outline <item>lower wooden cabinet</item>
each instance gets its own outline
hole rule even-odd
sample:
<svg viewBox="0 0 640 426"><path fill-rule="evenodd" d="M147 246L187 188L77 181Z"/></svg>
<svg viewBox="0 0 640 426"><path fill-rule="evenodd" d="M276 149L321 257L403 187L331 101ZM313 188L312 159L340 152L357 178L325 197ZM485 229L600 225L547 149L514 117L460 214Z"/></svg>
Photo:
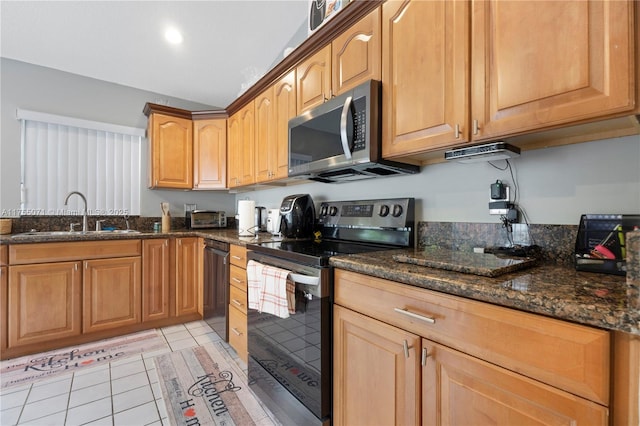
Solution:
<svg viewBox="0 0 640 426"><path fill-rule="evenodd" d="M126 240L19 244L9 246L9 266L0 266L0 355L2 359L147 329L202 319L203 238L194 237L140 240Z"/></svg>
<svg viewBox="0 0 640 426"><path fill-rule="evenodd" d="M334 390L333 425L420 425L420 367L418 353L421 339L413 334L336 305L334 309ZM406 357L404 351L404 342L411 356Z"/></svg>
<svg viewBox="0 0 640 426"><path fill-rule="evenodd" d="M149 321L167 319L170 315L170 250L169 239L148 239L142 241L142 322Z"/></svg>
<svg viewBox="0 0 640 426"><path fill-rule="evenodd" d="M9 348L55 340L80 335L82 331L82 312L81 308L82 280L82 262L70 262L48 263L33 265L22 265L9 267L8 310L8 344Z"/></svg>
<svg viewBox="0 0 640 426"><path fill-rule="evenodd" d="M246 274L247 252L246 247L237 245L230 245L230 263L229 286L230 290L229 317L229 344L235 349L239 356L244 362L248 362L247 341L247 278Z"/></svg>
<svg viewBox="0 0 640 426"><path fill-rule="evenodd" d="M126 257L111 259L100 259L84 261L83 292L83 332L87 333L137 324L141 321L141 257Z"/></svg>
<svg viewBox="0 0 640 426"><path fill-rule="evenodd" d="M610 345L607 332L589 327L575 325L545 318L354 273L336 270L335 283L334 328L334 425L364 424L443 425L609 425ZM488 330L482 320L485 305L492 315L486 319L504 321L504 326L496 321L497 330ZM541 358L537 363L530 361L530 352L539 355L551 348L557 356ZM487 341L482 351L472 342L478 334ZM510 325L531 330L527 335L514 332ZM556 378L549 380L548 371L560 369ZM505 350L511 353L510 360L502 355Z"/></svg>
<svg viewBox="0 0 640 426"><path fill-rule="evenodd" d="M198 314L202 315L202 302L203 298L202 294L203 280L203 250L204 246L202 238L190 237L185 238L177 238L173 240L175 245L175 314L177 317L192 314Z"/></svg>
<svg viewBox="0 0 640 426"><path fill-rule="evenodd" d="M424 364L422 368L422 393L421 404L423 425L453 425L476 424L507 425L609 425L608 408L533 380L519 374L424 339L420 356Z"/></svg>

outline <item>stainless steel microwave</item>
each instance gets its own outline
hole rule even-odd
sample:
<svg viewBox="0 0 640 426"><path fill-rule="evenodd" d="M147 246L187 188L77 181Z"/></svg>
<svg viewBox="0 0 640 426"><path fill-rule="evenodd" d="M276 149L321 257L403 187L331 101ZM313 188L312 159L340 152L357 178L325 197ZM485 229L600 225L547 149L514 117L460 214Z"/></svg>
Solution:
<svg viewBox="0 0 640 426"><path fill-rule="evenodd" d="M227 226L227 222L225 212L221 211L199 210L195 210L190 212L190 228L193 229L221 228L225 228Z"/></svg>
<svg viewBox="0 0 640 426"><path fill-rule="evenodd" d="M379 81L370 80L294 118L289 121L289 177L299 177L324 182L350 181L376 177L419 172L419 167L393 161L387 161L381 158L381 85Z"/></svg>

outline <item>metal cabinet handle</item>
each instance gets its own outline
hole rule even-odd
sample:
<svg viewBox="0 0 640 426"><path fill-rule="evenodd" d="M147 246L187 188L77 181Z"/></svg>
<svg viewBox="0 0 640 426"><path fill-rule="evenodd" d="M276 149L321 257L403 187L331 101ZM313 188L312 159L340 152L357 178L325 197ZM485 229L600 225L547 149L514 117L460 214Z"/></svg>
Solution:
<svg viewBox="0 0 640 426"><path fill-rule="evenodd" d="M232 277L232 280L237 283L243 283L244 281L234 277Z"/></svg>
<svg viewBox="0 0 640 426"><path fill-rule="evenodd" d="M405 356L408 360L409 356L410 358L409 351L410 348L407 341L406 338L403 342L403 348Z"/></svg>
<svg viewBox="0 0 640 426"><path fill-rule="evenodd" d="M474 119L473 122L473 134L476 135L479 133L479 129L480 129L479 123L477 119Z"/></svg>
<svg viewBox="0 0 640 426"><path fill-rule="evenodd" d="M455 139L459 139L460 137L460 126L461 125L457 124L455 126L454 136L455 134Z"/></svg>
<svg viewBox="0 0 640 426"><path fill-rule="evenodd" d="M232 299L232 303L233 303L239 307L243 307L245 305L243 304L237 300L236 299Z"/></svg>
<svg viewBox="0 0 640 426"><path fill-rule="evenodd" d="M237 260L241 260L243 258L235 255L232 255L232 258Z"/></svg>
<svg viewBox="0 0 640 426"><path fill-rule="evenodd" d="M422 351L421 364L423 367L427 365L426 364L427 358L431 355L429 354L428 353L427 348L424 348L423 346Z"/></svg>
<svg viewBox="0 0 640 426"><path fill-rule="evenodd" d="M232 330L237 336L241 336L243 333L239 331L235 328L232 328Z"/></svg>
<svg viewBox="0 0 640 426"><path fill-rule="evenodd" d="M427 322L431 324L435 324L435 318L415 313L410 311L406 309L398 308L394 308L394 311L401 314L406 315L412 318L421 320Z"/></svg>

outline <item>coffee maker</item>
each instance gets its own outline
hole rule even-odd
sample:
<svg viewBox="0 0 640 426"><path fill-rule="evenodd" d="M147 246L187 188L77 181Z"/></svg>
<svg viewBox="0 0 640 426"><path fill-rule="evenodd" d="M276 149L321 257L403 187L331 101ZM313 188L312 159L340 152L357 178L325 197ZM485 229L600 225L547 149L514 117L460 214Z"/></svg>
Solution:
<svg viewBox="0 0 640 426"><path fill-rule="evenodd" d="M280 231L285 238L309 238L313 236L315 221L315 207L312 199L309 194L297 194L285 197L281 203L280 212L281 218Z"/></svg>

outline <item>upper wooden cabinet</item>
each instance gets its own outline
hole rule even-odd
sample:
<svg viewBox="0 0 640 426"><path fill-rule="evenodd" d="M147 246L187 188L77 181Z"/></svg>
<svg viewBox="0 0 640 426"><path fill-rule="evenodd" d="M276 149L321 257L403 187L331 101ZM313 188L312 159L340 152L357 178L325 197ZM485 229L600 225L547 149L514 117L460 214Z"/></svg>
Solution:
<svg viewBox="0 0 640 426"><path fill-rule="evenodd" d="M147 103L143 112L149 117L147 135L149 139L149 188L190 189L208 190L226 188L226 151L227 147L226 134L226 111L202 111L194 112L166 106Z"/></svg>
<svg viewBox="0 0 640 426"><path fill-rule="evenodd" d="M480 140L521 133L633 110L636 98L634 82L634 30L634 6L632 1L617 1L507 2L495 1L473 2L471 63L472 67L472 140Z"/></svg>
<svg viewBox="0 0 640 426"><path fill-rule="evenodd" d="M193 166L192 122L188 119L159 113L152 113L149 118L148 127L150 157L149 178L149 188L164 188L191 189L193 185Z"/></svg>
<svg viewBox="0 0 640 426"><path fill-rule="evenodd" d="M421 152L427 149L438 148L466 140L469 109L468 93L469 89L468 53L469 39L469 3L465 1L390 1L383 4L382 25L383 138L382 149L383 157L392 157Z"/></svg>
<svg viewBox="0 0 640 426"><path fill-rule="evenodd" d="M296 69L297 95L297 110L299 114L370 79L381 80L381 47L380 28L381 10L377 8L337 37L329 44L300 63Z"/></svg>
<svg viewBox="0 0 640 426"><path fill-rule="evenodd" d="M634 66L634 9L631 1L537 2L515 2L493 1L466 2L390 0L383 4L382 30L383 130L383 158L412 157L423 160L422 154L448 147L512 136L631 113L637 105Z"/></svg>
<svg viewBox="0 0 640 426"><path fill-rule="evenodd" d="M332 95L339 95L365 81L372 79L381 80L381 8L378 7L334 39L331 44L332 84Z"/></svg>
<svg viewBox="0 0 640 426"><path fill-rule="evenodd" d="M193 119L193 170L194 176L193 189L199 190L220 189L226 188L226 180L227 138L226 134L227 130L227 126L226 119L222 118L216 119Z"/></svg>
<svg viewBox="0 0 640 426"><path fill-rule="evenodd" d="M276 124L274 118L275 107L274 102L274 88L271 86L258 96L255 100L255 174L256 182L264 182L271 179L275 168L275 156L277 153L277 149L275 129Z"/></svg>
<svg viewBox="0 0 640 426"><path fill-rule="evenodd" d="M256 179L257 183L272 181L276 179L286 178L288 174L288 121L296 115L295 71L290 71L255 99L255 125Z"/></svg>
<svg viewBox="0 0 640 426"><path fill-rule="evenodd" d="M254 169L255 167L255 111L254 107L255 101L251 102L234 114L228 120L228 175L227 184L228 188L232 188L255 183Z"/></svg>

